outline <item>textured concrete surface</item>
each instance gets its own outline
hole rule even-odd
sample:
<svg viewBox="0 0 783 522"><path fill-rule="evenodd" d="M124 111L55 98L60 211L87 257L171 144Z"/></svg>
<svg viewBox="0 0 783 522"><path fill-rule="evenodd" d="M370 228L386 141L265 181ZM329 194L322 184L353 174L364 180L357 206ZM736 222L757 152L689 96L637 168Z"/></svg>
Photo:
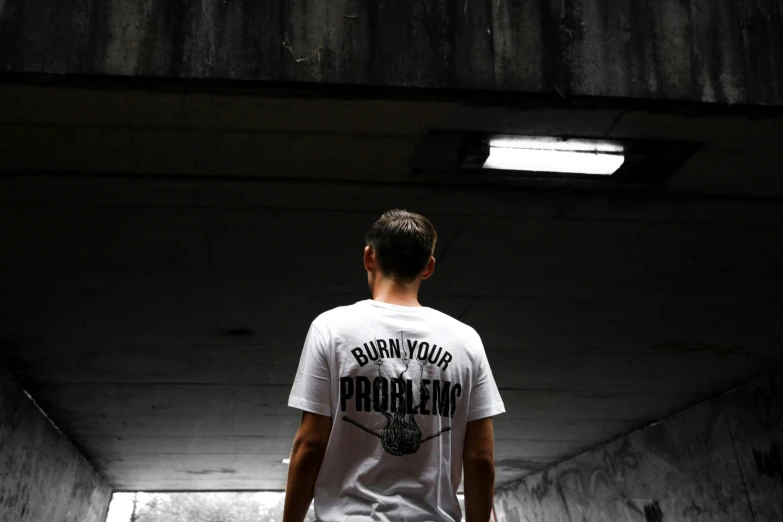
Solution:
<svg viewBox="0 0 783 522"><path fill-rule="evenodd" d="M520 91L568 97L575 95L651 98L728 103L783 104L783 12L776 0L727 1L695 0L581 0L577 2L520 0L489 1L451 0L400 2L253 0L206 0L198 3L175 0L3 0L0 4L0 69L9 71L286 81Z"/></svg>
<svg viewBox="0 0 783 522"><path fill-rule="evenodd" d="M10 522L104 522L112 492L106 483L69 442L51 423L28 397L17 382L8 377L4 372L0 374L0 520Z"/></svg>
<svg viewBox="0 0 783 522"><path fill-rule="evenodd" d="M0 353L62 429L74 439L113 487L124 489L282 489L286 471L284 464L299 418L285 403L308 324L322 310L368 297L360 259L365 229L386 207L406 206L431 216L440 234L437 274L424 285L423 302L464 320L481 333L509 412L497 419L499 484L542 469L725 390L782 361L778 336L783 290L781 236L783 205L774 200L678 199L665 195L562 193L349 182L187 178L69 176L38 173L0 179L0 242L9 246L0 260Z"/></svg>
<svg viewBox="0 0 783 522"><path fill-rule="evenodd" d="M496 493L495 510L500 522L776 522L783 518L783 373L761 378L748 385L702 404L504 488Z"/></svg>

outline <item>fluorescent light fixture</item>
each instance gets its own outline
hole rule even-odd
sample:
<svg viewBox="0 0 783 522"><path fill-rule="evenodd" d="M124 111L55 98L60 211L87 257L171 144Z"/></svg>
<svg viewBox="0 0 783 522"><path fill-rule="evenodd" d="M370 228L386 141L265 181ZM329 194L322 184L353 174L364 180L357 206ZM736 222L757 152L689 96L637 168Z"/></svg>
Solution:
<svg viewBox="0 0 783 522"><path fill-rule="evenodd" d="M566 173L596 175L610 175L617 171L624 162L623 147L616 144L596 141L561 139L546 137L525 137L499 136L489 140L489 155L483 165L483 169Z"/></svg>
<svg viewBox="0 0 783 522"><path fill-rule="evenodd" d="M283 460L282 458L282 463L286 465L289 465L290 463L290 458L284 458Z"/></svg>
<svg viewBox="0 0 783 522"><path fill-rule="evenodd" d="M604 141L580 139L571 139L551 137L499 136L494 136L488 142L490 147L505 148L539 149L544 150L570 151L593 152L616 153L622 153L624 150L623 146L618 144Z"/></svg>

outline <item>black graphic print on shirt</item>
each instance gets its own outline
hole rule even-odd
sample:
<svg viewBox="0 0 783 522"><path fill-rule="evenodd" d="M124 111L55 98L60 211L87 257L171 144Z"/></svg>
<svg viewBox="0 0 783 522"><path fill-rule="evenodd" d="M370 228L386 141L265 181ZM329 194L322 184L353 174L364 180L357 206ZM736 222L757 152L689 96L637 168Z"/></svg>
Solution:
<svg viewBox="0 0 783 522"><path fill-rule="evenodd" d="M434 344L408 340L406 346L401 335L401 339L374 340L364 344L364 350L355 347L351 352L361 368L371 362L379 371L372 381L366 376L348 376L340 378L340 401L341 411L345 412L349 402L353 402L357 412L380 412L386 419L385 425L379 433L344 415L343 420L379 438L385 451L396 456L416 453L421 444L437 437L452 429L448 427L424 438L416 420L416 415L436 415L453 418L458 400L462 393L462 385L445 380L424 379L425 365L435 366L444 371L453 357L449 352ZM415 403L413 379L405 378L410 364L414 359L419 367L419 401ZM401 359L405 369L396 376L389 371L384 374L383 367L387 359Z"/></svg>

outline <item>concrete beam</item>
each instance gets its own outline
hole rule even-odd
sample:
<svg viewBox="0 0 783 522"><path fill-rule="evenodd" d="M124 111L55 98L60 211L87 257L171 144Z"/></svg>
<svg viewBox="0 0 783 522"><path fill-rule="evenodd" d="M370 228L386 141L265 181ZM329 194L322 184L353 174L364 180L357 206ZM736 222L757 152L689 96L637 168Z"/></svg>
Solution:
<svg viewBox="0 0 783 522"><path fill-rule="evenodd" d="M0 63L3 71L189 78L224 78L281 82L304 82L515 91L546 94L557 98L584 95L752 104L782 104L783 88L781 13L775 1L759 0L749 2L598 0L568 3L557 0L472 2L459 0L438 0L424 4L406 2L313 1L296 3L287 1L217 0L195 3L175 0L45 1L7 0L0 4Z"/></svg>

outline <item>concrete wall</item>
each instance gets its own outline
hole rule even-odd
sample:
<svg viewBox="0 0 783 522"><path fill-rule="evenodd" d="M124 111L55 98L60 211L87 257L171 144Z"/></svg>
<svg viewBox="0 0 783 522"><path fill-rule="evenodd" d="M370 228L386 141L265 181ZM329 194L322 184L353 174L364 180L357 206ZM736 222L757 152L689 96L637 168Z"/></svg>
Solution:
<svg viewBox="0 0 783 522"><path fill-rule="evenodd" d="M11 522L104 522L112 492L110 488L70 443L53 425L27 396L17 382L4 375L0 373L0 520Z"/></svg>
<svg viewBox="0 0 783 522"><path fill-rule="evenodd" d="M783 519L783 374L761 379L746 386L537 474L497 492L495 505L498 522L778 522Z"/></svg>
<svg viewBox="0 0 783 522"><path fill-rule="evenodd" d="M568 97L573 94L759 104L783 104L783 10L778 0L550 0L457 0L405 1L315 0L296 2L289 0L205 0L197 3L180 0L0 0L0 70L45 73L108 74L165 77L216 78L520 91Z"/></svg>

